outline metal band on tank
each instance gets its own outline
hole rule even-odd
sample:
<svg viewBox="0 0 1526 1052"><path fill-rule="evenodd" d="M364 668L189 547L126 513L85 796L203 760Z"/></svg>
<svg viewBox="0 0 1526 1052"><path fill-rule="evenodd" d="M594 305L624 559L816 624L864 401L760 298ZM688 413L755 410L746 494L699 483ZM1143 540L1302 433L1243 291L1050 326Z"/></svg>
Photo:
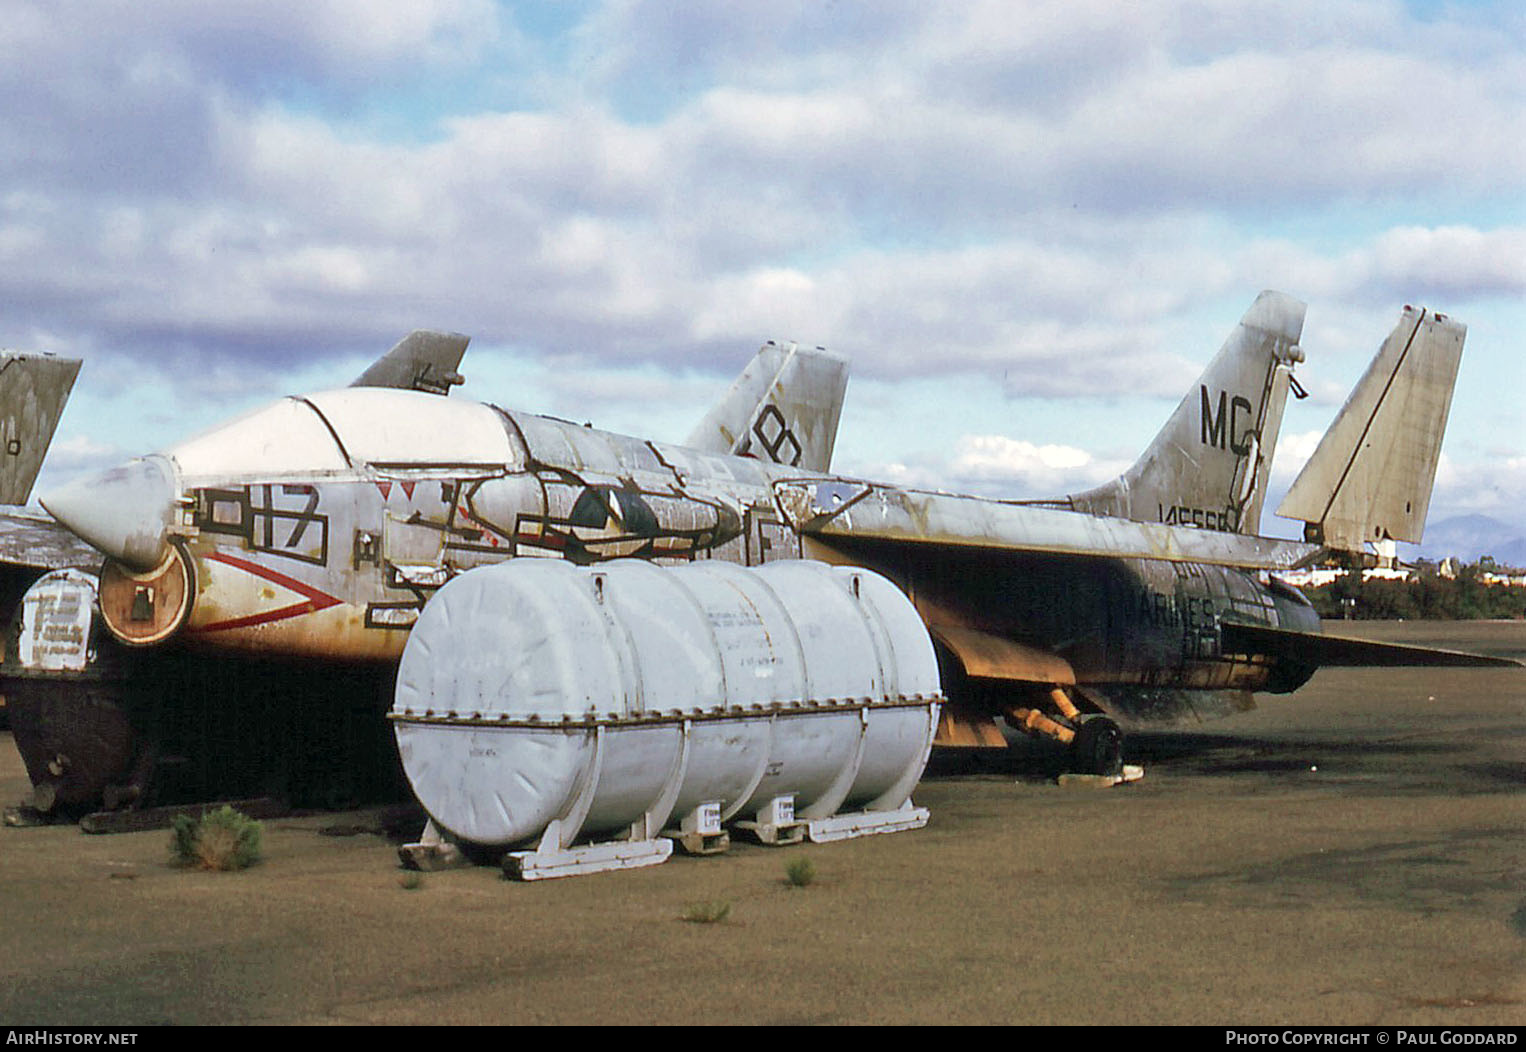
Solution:
<svg viewBox="0 0 1526 1052"><path fill-rule="evenodd" d="M860 710L864 711L922 707L934 702L941 703L947 699L941 694L920 694L885 700L855 699L827 699L815 702L796 701L746 706L720 707L710 710L650 712L628 716L604 715L585 716L571 715L543 719L535 715L516 717L505 714L486 718L479 713L463 715L453 712L437 714L429 710L419 714L409 710L387 713L388 720L413 724L488 727L522 727L583 729L599 727L646 726L735 719L748 716L806 714L828 711Z"/></svg>

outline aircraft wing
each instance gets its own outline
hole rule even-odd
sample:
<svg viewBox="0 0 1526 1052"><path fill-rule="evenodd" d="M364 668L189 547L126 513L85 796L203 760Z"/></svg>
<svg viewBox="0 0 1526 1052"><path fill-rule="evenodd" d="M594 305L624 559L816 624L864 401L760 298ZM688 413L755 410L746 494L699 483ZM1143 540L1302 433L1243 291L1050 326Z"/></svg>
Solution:
<svg viewBox="0 0 1526 1052"><path fill-rule="evenodd" d="M0 567L22 567L43 570L69 568L97 570L102 561L101 553L82 541L70 531L49 517L17 508L0 510Z"/></svg>
<svg viewBox="0 0 1526 1052"><path fill-rule="evenodd" d="M1321 548L1308 543L1112 518L1042 506L1004 502L838 479L778 481L774 487L780 509L796 531L830 544L834 540L866 540L920 545L983 548L995 551L1025 551L1110 558L1138 558L1273 570L1291 569L1314 557Z"/></svg>
<svg viewBox="0 0 1526 1052"><path fill-rule="evenodd" d="M1505 657L1374 641L1225 621L1222 625L1223 646L1227 650L1237 650L1284 658L1322 667L1522 667L1522 662Z"/></svg>

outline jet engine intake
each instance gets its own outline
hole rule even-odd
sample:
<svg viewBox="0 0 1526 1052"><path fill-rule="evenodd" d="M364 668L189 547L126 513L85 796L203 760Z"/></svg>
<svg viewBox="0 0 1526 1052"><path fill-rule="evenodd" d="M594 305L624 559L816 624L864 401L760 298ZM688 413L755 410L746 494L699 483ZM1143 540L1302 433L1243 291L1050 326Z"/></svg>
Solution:
<svg viewBox="0 0 1526 1052"><path fill-rule="evenodd" d="M195 576L190 561L178 544L165 544L165 555L156 567L141 574L113 559L107 560L100 574L98 598L102 619L112 634L123 643L134 646L145 646L163 642L179 630L189 617L195 596Z"/></svg>

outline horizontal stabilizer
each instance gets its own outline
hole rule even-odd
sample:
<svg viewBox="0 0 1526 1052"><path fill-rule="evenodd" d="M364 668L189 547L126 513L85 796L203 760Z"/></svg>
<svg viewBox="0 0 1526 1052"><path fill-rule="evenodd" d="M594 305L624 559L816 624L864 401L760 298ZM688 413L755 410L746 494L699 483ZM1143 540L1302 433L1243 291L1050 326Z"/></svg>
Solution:
<svg viewBox="0 0 1526 1052"><path fill-rule="evenodd" d="M53 357L49 355L8 354L0 358L0 504L21 505L27 501L80 368L80 360Z"/></svg>
<svg viewBox="0 0 1526 1052"><path fill-rule="evenodd" d="M1306 537L1339 551L1362 552L1365 544L1391 539L1420 544L1467 327L1425 309L1405 307L1399 320L1278 508L1277 515L1306 522Z"/></svg>
<svg viewBox="0 0 1526 1052"><path fill-rule="evenodd" d="M1522 667L1522 662L1503 657L1357 639L1255 625L1226 622L1222 626L1222 644L1225 651L1262 654L1292 660L1304 665L1327 667L1418 667L1441 666L1466 667Z"/></svg>
<svg viewBox="0 0 1526 1052"><path fill-rule="evenodd" d="M385 387L447 395L451 387L464 382L458 368L471 337L462 334L417 330L404 338L348 386L355 387Z"/></svg>
<svg viewBox="0 0 1526 1052"><path fill-rule="evenodd" d="M811 471L829 470L848 379L847 360L822 348L803 348L792 342L776 343L770 340L757 353L720 402L701 421L682 444L710 453L749 456Z"/></svg>

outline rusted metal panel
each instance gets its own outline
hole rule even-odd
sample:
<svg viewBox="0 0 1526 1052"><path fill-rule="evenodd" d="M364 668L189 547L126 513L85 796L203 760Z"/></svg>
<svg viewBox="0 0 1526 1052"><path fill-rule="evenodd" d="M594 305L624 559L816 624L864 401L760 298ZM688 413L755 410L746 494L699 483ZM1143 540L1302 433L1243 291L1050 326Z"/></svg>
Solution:
<svg viewBox="0 0 1526 1052"><path fill-rule="evenodd" d="M1008 638L969 628L935 623L929 627L933 635L948 646L960 661L966 673L973 677L1062 685L1076 684L1075 671L1067 661L1053 652L1025 645Z"/></svg>
<svg viewBox="0 0 1526 1052"><path fill-rule="evenodd" d="M934 741L934 746L957 748L1004 748L1008 744L994 717L988 712L951 702L945 704L940 711L938 726Z"/></svg>
<svg viewBox="0 0 1526 1052"><path fill-rule="evenodd" d="M99 578L99 606L103 621L116 638L130 645L147 645L161 642L173 635L185 623L193 604L195 585L191 569L180 548L171 545L160 565L145 573L133 573L115 561L107 561Z"/></svg>

